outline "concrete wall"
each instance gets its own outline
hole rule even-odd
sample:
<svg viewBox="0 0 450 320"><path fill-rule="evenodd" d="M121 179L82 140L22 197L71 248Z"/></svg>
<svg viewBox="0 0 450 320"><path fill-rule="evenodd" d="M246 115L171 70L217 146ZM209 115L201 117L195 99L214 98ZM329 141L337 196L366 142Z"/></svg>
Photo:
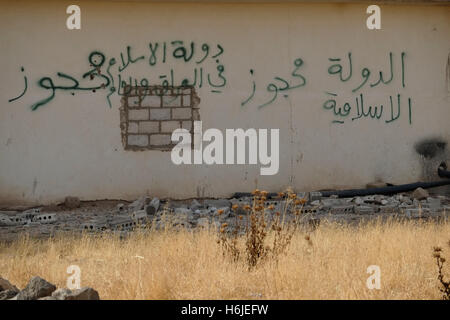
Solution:
<svg viewBox="0 0 450 320"><path fill-rule="evenodd" d="M122 198L130 199L145 193L179 198L228 196L237 191L249 191L256 187L274 192L290 184L299 191L327 188L359 187L377 179L393 183L403 183L434 178L427 159L420 155L417 146L426 141L437 142L443 149L429 157L447 158L445 143L450 139L450 69L450 6L382 5L382 29L374 32L366 28L366 4L326 4L292 3L273 4L114 2L77 1L82 11L82 30L66 29L66 7L73 3L65 1L2 1L0 10L1 42L0 79L0 202L53 202L71 194L84 199ZM195 90L200 100L198 107L204 128L280 128L280 170L276 176L260 176L260 165L173 165L168 151L151 150L141 151L125 150L121 140L120 115L121 98L117 91L119 76L126 81L145 78L152 84L173 80L176 86L185 78L194 80L195 71L203 73L203 82L197 81ZM99 52L106 58L99 72L107 78L82 76L95 69L89 59L92 52ZM186 46L186 57L176 58L172 55L178 44L181 40ZM335 58L341 58L343 74L329 74ZM134 63L122 67L121 54L127 60L127 45ZM358 118L361 95L364 101L364 115ZM347 80L349 69L349 52L352 60L352 76ZM9 102L23 93L25 77L28 85L24 96ZM392 56L393 78L390 82L390 52ZM106 78L116 81L107 86L101 87ZM377 83L380 70L386 83ZM192 44L194 48L193 58L187 60ZM368 71L371 75L358 90ZM151 58L150 42L157 59ZM52 91L49 78L56 92L51 100ZM223 66L222 78L218 73L219 66ZM116 62L107 70L112 57ZM290 90L281 90L288 82ZM399 117L397 101L401 100ZM163 55L164 43L166 47L165 61Z"/></svg>

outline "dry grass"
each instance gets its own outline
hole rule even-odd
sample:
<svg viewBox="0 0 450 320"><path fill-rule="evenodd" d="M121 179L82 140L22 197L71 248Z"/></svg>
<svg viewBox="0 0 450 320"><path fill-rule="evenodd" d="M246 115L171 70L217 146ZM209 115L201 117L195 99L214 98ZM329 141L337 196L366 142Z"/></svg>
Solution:
<svg viewBox="0 0 450 320"><path fill-rule="evenodd" d="M39 242L25 238L11 244L0 244L0 276L23 288L32 276L38 275L61 287L66 287L66 270L69 265L75 264L81 267L81 286L90 286L98 290L102 299L330 299L441 299L436 263L433 257L433 247L440 246L448 257L449 250L450 225L406 222L400 223L392 222L387 224L374 223L356 228L336 225L322 225L308 236L300 231L295 234L286 253L279 258L277 263L270 260L249 271L245 261L235 262L223 254L215 233L211 231L188 232L162 231L145 234L137 232L125 240L110 236L84 236L80 238L56 238ZM369 290L366 286L367 275L366 270L369 265L378 265L381 269L381 290ZM444 274L450 275L449 264L445 264ZM245 236L239 243L245 246Z"/></svg>

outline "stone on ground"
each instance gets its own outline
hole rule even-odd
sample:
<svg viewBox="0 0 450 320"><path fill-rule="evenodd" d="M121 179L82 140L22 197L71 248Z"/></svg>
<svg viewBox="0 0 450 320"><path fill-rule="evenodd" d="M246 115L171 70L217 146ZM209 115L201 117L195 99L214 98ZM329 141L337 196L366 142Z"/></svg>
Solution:
<svg viewBox="0 0 450 320"><path fill-rule="evenodd" d="M5 290L0 292L0 300L6 300L14 298L19 292L19 290Z"/></svg>
<svg viewBox="0 0 450 320"><path fill-rule="evenodd" d="M0 291L13 290L19 291L19 290L16 286L12 285L9 281L0 277Z"/></svg>
<svg viewBox="0 0 450 320"><path fill-rule="evenodd" d="M424 189L419 187L412 193L411 197L418 200L423 200L428 198L429 196L429 192Z"/></svg>
<svg viewBox="0 0 450 320"><path fill-rule="evenodd" d="M20 291L17 287L13 285L7 280L0 277L0 300L6 300L14 298L19 292Z"/></svg>
<svg viewBox="0 0 450 320"><path fill-rule="evenodd" d="M52 297L55 300L100 300L98 292L92 288L88 287L85 287L80 289L72 290L66 288L62 288L57 290L53 292Z"/></svg>
<svg viewBox="0 0 450 320"><path fill-rule="evenodd" d="M57 299L51 296L45 296L47 297L43 297L36 300L57 300Z"/></svg>
<svg viewBox="0 0 450 320"><path fill-rule="evenodd" d="M98 292L92 288L88 287L84 287L84 288L73 290L72 293L66 296L65 300L100 300L100 298Z"/></svg>
<svg viewBox="0 0 450 320"><path fill-rule="evenodd" d="M36 276L31 279L27 285L17 296L17 300L36 300L44 297L49 296L56 290L56 286L39 277L40 276Z"/></svg>
<svg viewBox="0 0 450 320"><path fill-rule="evenodd" d="M61 288L54 291L51 296L57 300L65 300L66 296L70 295L73 292L69 289L65 288Z"/></svg>

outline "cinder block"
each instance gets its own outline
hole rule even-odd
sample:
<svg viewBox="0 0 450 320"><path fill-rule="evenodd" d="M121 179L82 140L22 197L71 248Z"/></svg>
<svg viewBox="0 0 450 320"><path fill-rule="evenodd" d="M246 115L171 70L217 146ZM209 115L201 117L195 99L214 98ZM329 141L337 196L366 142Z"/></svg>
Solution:
<svg viewBox="0 0 450 320"><path fill-rule="evenodd" d="M325 207L331 207L345 205L345 201L341 199L324 198L326 199L322 199L322 202Z"/></svg>
<svg viewBox="0 0 450 320"><path fill-rule="evenodd" d="M192 89L193 88L186 88L182 90L182 94L187 95L191 95Z"/></svg>
<svg viewBox="0 0 450 320"><path fill-rule="evenodd" d="M140 210L133 212L131 218L136 221L141 221L147 219L147 215L146 210Z"/></svg>
<svg viewBox="0 0 450 320"><path fill-rule="evenodd" d="M191 105L191 96L189 95L183 95L182 98L183 102L183 106L186 107L190 107Z"/></svg>
<svg viewBox="0 0 450 320"><path fill-rule="evenodd" d="M169 120L170 118L170 109L164 108L160 109L150 109L150 120Z"/></svg>
<svg viewBox="0 0 450 320"><path fill-rule="evenodd" d="M355 206L355 213L360 214L370 214L374 213L374 208L370 206Z"/></svg>
<svg viewBox="0 0 450 320"><path fill-rule="evenodd" d="M130 218L119 218L114 221L111 224L112 229L118 231L128 230L132 230L136 225L136 221L134 221Z"/></svg>
<svg viewBox="0 0 450 320"><path fill-rule="evenodd" d="M57 220L56 214L55 213L51 213L49 214L44 214L36 215L33 219L32 221L35 222L39 222L43 224L47 224L56 222Z"/></svg>
<svg viewBox="0 0 450 320"><path fill-rule="evenodd" d="M91 221L84 223L81 225L81 229L84 231L90 231L94 232L95 231L104 231L108 229L108 225L107 225L106 221L102 221L92 220Z"/></svg>
<svg viewBox="0 0 450 320"><path fill-rule="evenodd" d="M155 121L141 121L143 122L139 122L139 133L158 133L159 131L159 122Z"/></svg>
<svg viewBox="0 0 450 320"><path fill-rule="evenodd" d="M161 100L162 102L161 96L155 95L148 95L144 96L142 101L141 104L142 107L161 107Z"/></svg>
<svg viewBox="0 0 450 320"><path fill-rule="evenodd" d="M372 195L367 195L369 196L364 196L363 198L364 202L375 202L376 200L376 196Z"/></svg>
<svg viewBox="0 0 450 320"><path fill-rule="evenodd" d="M314 192L309 192L309 201L311 202L316 200L320 200L322 199L322 195L321 192L316 192L312 191Z"/></svg>
<svg viewBox="0 0 450 320"><path fill-rule="evenodd" d="M131 96L133 97L128 97L128 106L131 107L137 107L139 106L139 102L140 98L139 96Z"/></svg>
<svg viewBox="0 0 450 320"><path fill-rule="evenodd" d="M163 96L162 99L162 103L163 107L181 107L181 95L176 95L178 96Z"/></svg>
<svg viewBox="0 0 450 320"><path fill-rule="evenodd" d="M354 211L354 206L352 205L343 205L345 206L340 206L332 207L331 209L331 213L334 214L338 214L353 213Z"/></svg>
<svg viewBox="0 0 450 320"><path fill-rule="evenodd" d="M171 133L176 129L180 128L180 122L178 121L164 121L162 122L161 123L161 132L169 132Z"/></svg>
<svg viewBox="0 0 450 320"><path fill-rule="evenodd" d="M41 212L41 208L33 208L22 212L22 216L24 213L25 215L28 214L37 214Z"/></svg>
<svg viewBox="0 0 450 320"><path fill-rule="evenodd" d="M149 113L148 109L133 109L128 111L128 120L148 120L149 118Z"/></svg>
<svg viewBox="0 0 450 320"><path fill-rule="evenodd" d="M138 133L138 123L136 122L129 122L128 125L128 133Z"/></svg>
<svg viewBox="0 0 450 320"><path fill-rule="evenodd" d="M150 145L157 146L161 146L168 145L172 144L171 139L171 135L169 134L155 134L150 136Z"/></svg>
<svg viewBox="0 0 450 320"><path fill-rule="evenodd" d="M87 231L97 231L97 228L95 223L91 223L87 222L89 223L84 223L81 225L81 229Z"/></svg>
<svg viewBox="0 0 450 320"><path fill-rule="evenodd" d="M32 209L28 210L27 210L17 215L19 217L23 219L25 220L23 221L32 221L36 214L37 214L41 211L40 210Z"/></svg>
<svg viewBox="0 0 450 320"><path fill-rule="evenodd" d="M183 119L188 120L192 119L192 109L190 108L177 108L172 110L172 119Z"/></svg>
<svg viewBox="0 0 450 320"><path fill-rule="evenodd" d="M146 135L128 135L128 145L133 146L147 146L148 144L148 136Z"/></svg>
<svg viewBox="0 0 450 320"><path fill-rule="evenodd" d="M187 130L190 131L192 130L193 122L191 121L182 121L182 128Z"/></svg>
<svg viewBox="0 0 450 320"><path fill-rule="evenodd" d="M301 210L301 214L317 214L319 212L319 208L318 207L314 207L308 206L307 207L303 207Z"/></svg>
<svg viewBox="0 0 450 320"><path fill-rule="evenodd" d="M0 225L12 225L14 224L11 220L7 215L0 215Z"/></svg>
<svg viewBox="0 0 450 320"><path fill-rule="evenodd" d="M28 220L24 218L17 216L11 216L13 217L9 217L10 221L12 225L19 225L26 224Z"/></svg>
<svg viewBox="0 0 450 320"><path fill-rule="evenodd" d="M379 211L383 213L394 213L398 211L399 211L399 209L398 205L389 204L384 206L379 206Z"/></svg>

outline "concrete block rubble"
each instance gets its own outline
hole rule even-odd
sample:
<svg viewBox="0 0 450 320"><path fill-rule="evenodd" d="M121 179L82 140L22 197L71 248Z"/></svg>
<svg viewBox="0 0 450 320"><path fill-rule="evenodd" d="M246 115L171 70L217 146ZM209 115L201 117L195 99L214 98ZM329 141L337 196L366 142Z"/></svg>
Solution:
<svg viewBox="0 0 450 320"><path fill-rule="evenodd" d="M244 208L252 205L253 197L246 197L222 199L161 200L155 197L142 196L131 203L119 203L114 207L102 211L94 207L82 209L79 201L74 207L74 197L69 197L67 208L72 209L68 212L41 212L40 208L34 208L20 212L6 211L0 211L0 239L7 239L26 231L35 236L50 236L59 231L86 232L109 232L125 234L140 227L151 225L154 229L159 230L168 227L181 227L191 229L213 227L219 228L223 223L227 223L231 229L236 222L236 217L241 215L245 223L247 212ZM320 221L341 222L356 222L379 218L383 219L392 218L447 220L450 209L450 198L444 195L436 195L430 196L426 190L419 188L413 192L397 194L392 196L374 195L360 197L340 198L336 196L325 197L319 192L303 192L297 193L297 199L304 199L304 203L301 207L301 221L307 225L317 225ZM276 212L286 213L287 221L293 216L292 209L286 207L286 202L279 198L269 198L265 202L266 212L268 219Z"/></svg>

